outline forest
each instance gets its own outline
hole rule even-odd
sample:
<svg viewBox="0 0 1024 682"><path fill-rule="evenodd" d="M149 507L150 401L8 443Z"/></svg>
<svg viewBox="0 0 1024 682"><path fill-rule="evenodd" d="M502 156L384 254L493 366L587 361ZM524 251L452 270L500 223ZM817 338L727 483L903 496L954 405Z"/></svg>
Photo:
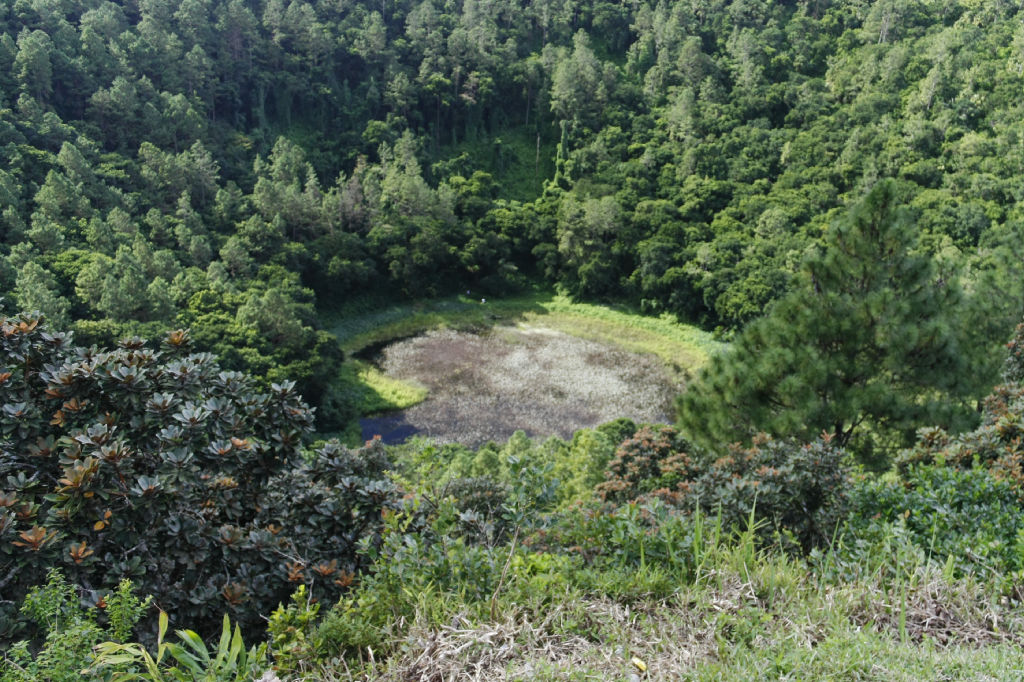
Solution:
<svg viewBox="0 0 1024 682"><path fill-rule="evenodd" d="M129 679L535 679L1020 679L1024 587L1024 272L1024 8L1003 0L522 0L8 0L0 15L0 680ZM513 300L566 302L714 336L706 362L685 364L671 425L620 418L567 435L469 443L362 441L357 420L378 409L337 328L362 325L368 311L456 300L464 292L522 318ZM474 311L472 329L495 324Z"/></svg>

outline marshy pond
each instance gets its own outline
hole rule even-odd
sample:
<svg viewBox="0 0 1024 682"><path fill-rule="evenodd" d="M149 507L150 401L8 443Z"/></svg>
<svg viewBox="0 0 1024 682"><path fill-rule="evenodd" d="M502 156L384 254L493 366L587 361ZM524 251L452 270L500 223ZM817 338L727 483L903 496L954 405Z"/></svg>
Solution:
<svg viewBox="0 0 1024 682"><path fill-rule="evenodd" d="M403 411L361 420L364 439L379 435L388 443L399 443L413 435L427 436L439 442L458 442L475 447L489 440L503 441L520 429L532 437L558 436L567 439L574 431L625 416L639 422L671 422L673 400L681 387L657 357L635 353L540 326L498 326L480 333L442 329L392 343L368 358L390 377L423 386L430 391L425 401Z"/></svg>

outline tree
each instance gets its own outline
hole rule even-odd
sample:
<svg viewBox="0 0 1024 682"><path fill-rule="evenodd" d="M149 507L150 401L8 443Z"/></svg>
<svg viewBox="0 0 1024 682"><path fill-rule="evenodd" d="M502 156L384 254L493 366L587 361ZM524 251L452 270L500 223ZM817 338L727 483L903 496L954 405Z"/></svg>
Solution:
<svg viewBox="0 0 1024 682"><path fill-rule="evenodd" d="M47 173L45 181L33 199L47 218L54 220L60 220L66 217L87 217L91 213L89 201L69 179L62 173L52 170Z"/></svg>
<svg viewBox="0 0 1024 682"><path fill-rule="evenodd" d="M19 271L16 279L15 292L18 303L23 309L39 311L56 325L66 324L68 320L68 311L70 306L66 298L60 295L57 283L55 278L34 261L28 261Z"/></svg>
<svg viewBox="0 0 1024 682"><path fill-rule="evenodd" d="M51 56L53 45L49 36L42 31L37 30L30 32L25 28L18 38L18 51L14 64L16 77L23 91L34 97L41 102L45 102L53 90Z"/></svg>
<svg viewBox="0 0 1024 682"><path fill-rule="evenodd" d="M612 294L618 285L617 265L612 243L623 222L620 209L613 196L608 196L597 199L589 198L579 202L573 194L566 194L559 209L558 236L558 250L563 262L562 283L567 285L575 296L599 296Z"/></svg>
<svg viewBox="0 0 1024 682"><path fill-rule="evenodd" d="M574 51L559 61L554 71L551 88L551 108L561 119L588 124L600 113L608 98L606 76L604 67L591 48L589 37L581 29L574 37Z"/></svg>
<svg viewBox="0 0 1024 682"><path fill-rule="evenodd" d="M962 369L964 364L951 323L958 318L959 296L955 286L937 276L931 257L917 251L913 228L898 201L895 181L880 181L850 213L827 232L824 248L809 256L793 291L775 304L766 315L747 326L729 351L713 359L679 401L680 426L692 437L712 447L747 439L760 430L775 436L796 436L810 441L819 432L828 433L838 446L852 445L866 459L876 444L907 444L918 426L936 423L952 424L968 412L962 405L969 390Z"/></svg>
<svg viewBox="0 0 1024 682"><path fill-rule="evenodd" d="M245 303L238 308L237 321L242 327L255 329L272 344L278 347L299 347L311 330L303 324L297 313L297 307L287 294L276 288L268 288L261 295L254 290L249 292Z"/></svg>

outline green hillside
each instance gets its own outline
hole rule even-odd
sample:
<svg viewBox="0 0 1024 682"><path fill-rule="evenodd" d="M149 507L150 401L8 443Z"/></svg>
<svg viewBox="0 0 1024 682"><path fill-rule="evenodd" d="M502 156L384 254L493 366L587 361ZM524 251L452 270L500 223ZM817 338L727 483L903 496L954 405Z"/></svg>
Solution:
<svg viewBox="0 0 1024 682"><path fill-rule="evenodd" d="M529 0L519 3L448 0L11 0L0 7L0 681L94 679L252 679L274 666L280 679L1020 679L1022 515L1020 320L1024 311L1024 214L1019 208L1024 157L1024 9L1014 3L965 0L682 0ZM682 386L673 426L617 420L561 438L515 436L475 447L422 440L348 447L363 415L414 405L425 393L354 357L358 351L437 327L480 330L499 324L535 325L659 358Z"/></svg>

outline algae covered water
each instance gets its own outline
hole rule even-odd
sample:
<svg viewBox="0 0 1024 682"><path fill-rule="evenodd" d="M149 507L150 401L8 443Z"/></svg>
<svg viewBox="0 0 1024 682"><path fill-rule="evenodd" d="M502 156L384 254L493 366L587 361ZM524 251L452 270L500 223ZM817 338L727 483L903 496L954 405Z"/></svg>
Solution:
<svg viewBox="0 0 1024 682"><path fill-rule="evenodd" d="M655 356L634 353L539 326L498 326L482 334L440 329L394 343L382 348L373 361L391 377L424 385L430 392L425 401L407 410L360 420L365 440L379 434L386 443L399 443L414 435L423 435L440 442L458 442L474 447L490 440L503 441L520 429L532 437L558 436L566 439L579 428L592 427L623 416L639 422L670 422L673 398L681 388Z"/></svg>

